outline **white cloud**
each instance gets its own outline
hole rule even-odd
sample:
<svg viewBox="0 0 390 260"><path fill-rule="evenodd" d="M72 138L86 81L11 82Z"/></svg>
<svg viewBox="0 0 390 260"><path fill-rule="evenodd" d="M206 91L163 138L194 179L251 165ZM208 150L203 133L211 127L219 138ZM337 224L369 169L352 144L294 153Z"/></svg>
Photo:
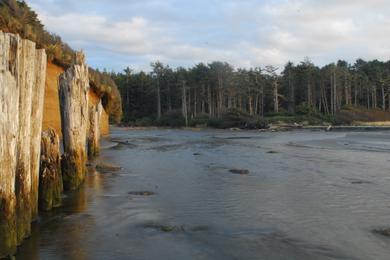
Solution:
<svg viewBox="0 0 390 260"><path fill-rule="evenodd" d="M327 1L307 0L294 0L262 1L250 0L236 1L232 0L220 1L200 0L196 2L172 0L125 1L89 0L81 3L74 0L30 0L48 29L60 35L75 48L82 48L94 55L99 55L99 49L104 57L89 57L98 62L95 66L120 69L126 61L130 67L147 68L150 61L158 59L176 66L182 65L187 66L202 61L207 62L215 60L227 61L238 67L273 65L282 66L289 60L297 62L308 56L316 63L320 65L342 59L352 61L357 58L374 59L390 59L390 35L387 30L390 26L390 3L386 0L331 0Z"/></svg>

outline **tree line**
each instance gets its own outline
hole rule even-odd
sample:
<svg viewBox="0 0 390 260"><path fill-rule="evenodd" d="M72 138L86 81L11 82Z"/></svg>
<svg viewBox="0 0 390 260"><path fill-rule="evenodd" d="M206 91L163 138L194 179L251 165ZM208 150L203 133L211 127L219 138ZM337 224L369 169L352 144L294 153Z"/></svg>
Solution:
<svg viewBox="0 0 390 260"><path fill-rule="evenodd" d="M151 72L135 72L129 68L119 73L112 73L112 77L118 86L122 97L124 120L128 122L134 122L138 119L145 118L161 119L164 115L175 113L181 113L186 120L199 117L220 118L228 111L233 109L241 111L253 116L261 117L285 113L293 114L304 111L311 111L325 115L334 116L342 109L349 106L363 107L370 110L390 110L390 61L382 62L377 60L367 61L359 59L353 64L340 60L322 67L315 66L308 58L298 64L288 63L282 68L271 66L242 69L236 69L231 65L225 62L213 62L209 64L200 63L190 68L181 67L174 69L158 61L151 64Z"/></svg>

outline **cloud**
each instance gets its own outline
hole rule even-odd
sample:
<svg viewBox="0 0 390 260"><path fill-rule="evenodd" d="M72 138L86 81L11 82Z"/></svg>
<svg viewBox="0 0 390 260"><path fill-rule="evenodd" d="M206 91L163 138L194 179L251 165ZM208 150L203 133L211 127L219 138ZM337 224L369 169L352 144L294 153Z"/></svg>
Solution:
<svg viewBox="0 0 390 260"><path fill-rule="evenodd" d="M282 66L288 61L298 62L308 55L319 66L342 59L352 62L357 58L372 59L390 59L390 36L387 32L390 25L390 2L383 0L331 0L327 1L305 0L209 0L190 1L186 0L118 0L114 2L106 0L30 0L31 4L49 30L58 34L74 48L85 50L92 65L101 68L120 70L127 66L140 69L147 69L150 62L158 59L173 66L190 66L197 62L210 62L214 60L226 61L238 67L261 66L270 65Z"/></svg>

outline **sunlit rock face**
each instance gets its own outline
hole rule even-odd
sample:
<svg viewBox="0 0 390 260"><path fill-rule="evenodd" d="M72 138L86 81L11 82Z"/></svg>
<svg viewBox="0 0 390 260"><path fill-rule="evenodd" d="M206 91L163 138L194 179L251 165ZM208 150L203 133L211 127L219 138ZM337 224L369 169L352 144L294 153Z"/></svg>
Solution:
<svg viewBox="0 0 390 260"><path fill-rule="evenodd" d="M0 174L0 257L13 254L17 245L21 243L23 239L30 235L30 225L32 220L37 215L39 155L40 151L40 135L41 131L46 68L47 58L44 50L37 50L34 42L22 39L17 35L0 32L0 164L2 168Z"/></svg>
<svg viewBox="0 0 390 260"><path fill-rule="evenodd" d="M62 162L62 170L64 181L64 188L67 190L76 190L84 180L86 171L86 164L87 158L86 149L87 132L89 120L88 119L88 99L89 83L88 68L85 62L85 58L83 54L78 54L74 65L73 65L60 76L60 87L59 91L60 99L60 107L62 128L64 151Z"/></svg>

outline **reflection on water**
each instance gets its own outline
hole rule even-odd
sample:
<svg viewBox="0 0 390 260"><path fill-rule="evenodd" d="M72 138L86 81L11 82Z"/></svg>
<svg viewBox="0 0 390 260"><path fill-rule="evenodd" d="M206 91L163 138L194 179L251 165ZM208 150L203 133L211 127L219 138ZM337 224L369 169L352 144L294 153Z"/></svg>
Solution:
<svg viewBox="0 0 390 260"><path fill-rule="evenodd" d="M83 187L78 191L67 195L61 208L41 215L40 221L33 226L33 235L20 249L16 259L365 259L387 259L390 254L390 239L371 231L390 227L390 133L333 133L313 132L265 133L251 132L162 130L144 131L123 131L118 129L113 132L111 139L103 142L104 149L99 160L123 167L122 171L102 173L91 170Z"/></svg>
<svg viewBox="0 0 390 260"><path fill-rule="evenodd" d="M25 241L18 254L16 259L32 259L30 260L51 258L54 259L89 259L88 253L85 249L84 244L85 236L91 230L95 229L96 224L93 215L87 213L88 209L93 201L95 196L104 192L103 186L105 177L94 170L90 169L87 176L85 184L78 190L64 195L63 203L61 207L49 212L41 212L39 222L33 224L31 238Z"/></svg>

